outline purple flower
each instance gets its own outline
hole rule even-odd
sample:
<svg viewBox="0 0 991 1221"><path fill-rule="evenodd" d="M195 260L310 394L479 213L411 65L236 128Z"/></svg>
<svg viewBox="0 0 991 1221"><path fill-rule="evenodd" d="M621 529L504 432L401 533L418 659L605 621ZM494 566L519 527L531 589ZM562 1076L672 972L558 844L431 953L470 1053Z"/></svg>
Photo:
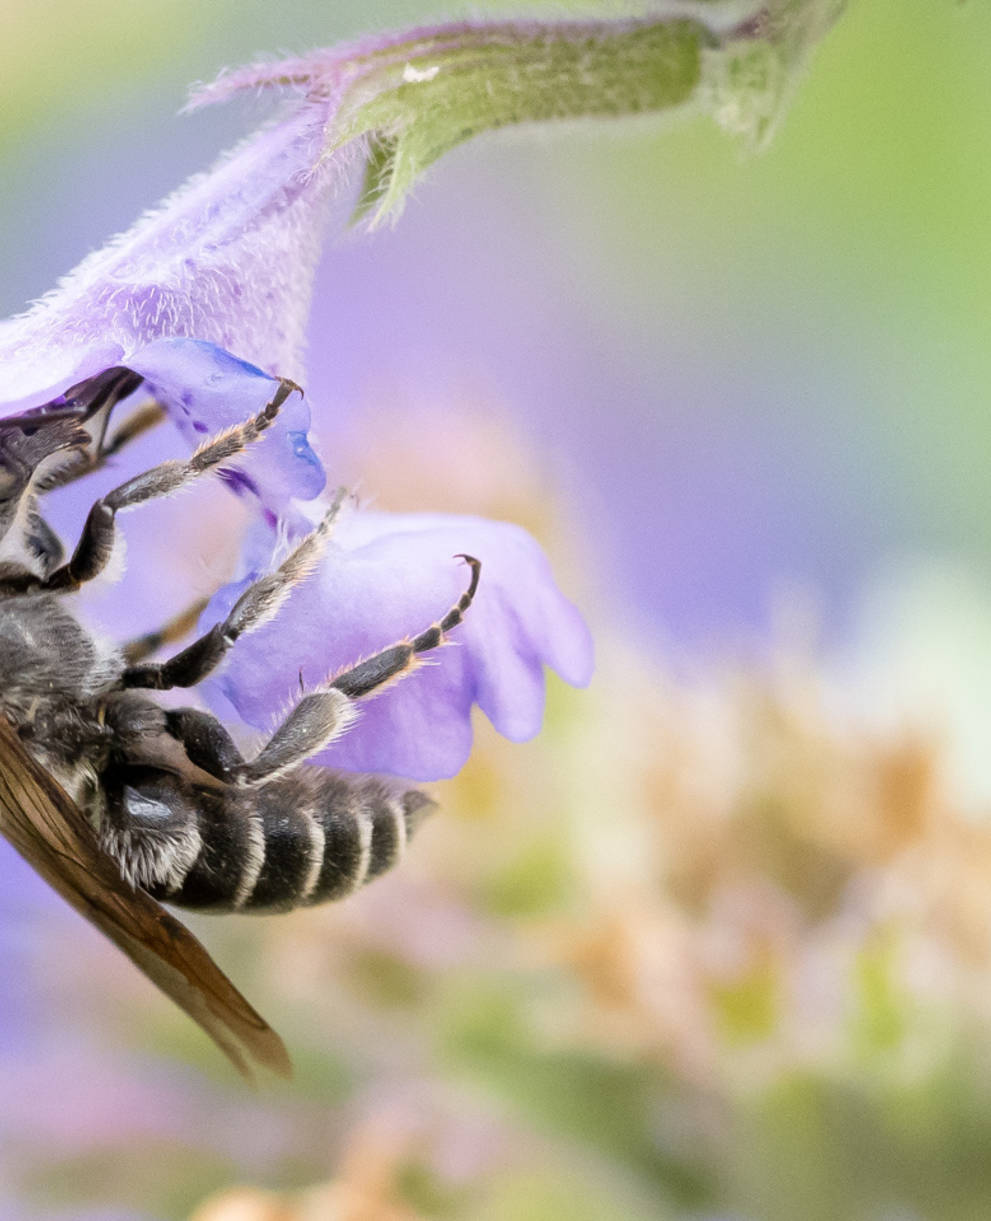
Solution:
<svg viewBox="0 0 991 1221"><path fill-rule="evenodd" d="M319 758L322 762L360 771L390 772L420 781L453 775L467 758L471 744L470 711L476 702L502 734L516 742L533 736L541 726L544 698L543 665L550 665L570 682L588 682L591 654L587 631L577 611L556 589L545 556L528 532L508 524L470 517L354 511L343 516L321 570L297 592L279 618L239 644L237 661L206 687L225 696L245 719L259 727L270 723L272 710L285 706L302 678L308 687L370 654L429 625L460 595L467 581L466 569L450 558L459 548L484 558L483 581L470 612L450 646L433 652L413 677L366 702L357 724ZM223 589L208 609L210 620L222 618L250 578L271 564L262 561L243 582ZM256 543L260 560L270 560L276 532L266 529Z"/></svg>
<svg viewBox="0 0 991 1221"><path fill-rule="evenodd" d="M344 56L320 60L322 74L279 122L264 128L84 262L25 314L0 324L0 361L5 375L0 414L84 400L98 377L115 368L129 369L143 380L134 399L152 394L191 446L257 412L273 396L280 376L304 381L301 352L314 270L331 206L356 159L368 152L359 138L335 147L331 138L348 75ZM483 561L482 583L467 619L413 676L369 700L356 727L321 758L338 766L428 779L454 774L467 758L471 742L470 710L476 702L504 735L518 741L536 734L542 717L544 664L577 685L589 682L592 662L589 635L573 606L558 592L539 546L523 530L509 524L439 515L395 515L347 510L320 567L296 591L274 622L238 643L226 667L203 690L223 711L227 700L246 722L266 729L302 678L311 687L367 654L427 627L455 601L468 580L454 556L468 551ZM287 537L298 537L306 523L299 503L319 496L326 482L324 467L308 441L309 406L292 393L270 432L221 475L258 510L242 556L243 579L217 593L201 626L217 622L253 575L271 566ZM115 470L121 480L130 473L123 459Z"/></svg>

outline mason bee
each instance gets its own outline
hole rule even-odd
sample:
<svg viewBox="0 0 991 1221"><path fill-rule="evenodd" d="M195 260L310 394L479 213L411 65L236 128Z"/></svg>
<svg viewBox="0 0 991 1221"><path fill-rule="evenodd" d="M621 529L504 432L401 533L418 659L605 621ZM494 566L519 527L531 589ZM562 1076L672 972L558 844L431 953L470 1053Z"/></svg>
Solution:
<svg viewBox="0 0 991 1221"><path fill-rule="evenodd" d="M296 385L284 379L262 412L204 443L186 460L170 460L128 480L94 502L70 558L39 509L43 492L86 474L163 414L157 407L144 408L107 439L106 420L115 404L135 391L142 379L126 368L115 368L74 387L48 406L0 420L0 830L57 892L100 929L203 1028L245 1076L253 1062L287 1074L290 1061L279 1037L243 998L188 930L161 906L161 901L208 912L280 911L342 897L395 864L432 801L419 790L397 788L375 777L345 775L306 762L354 721L356 701L411 669L418 654L437 647L462 620L478 587L480 564L471 556L469 586L455 605L427 629L360 662L327 683L303 693L259 752L247 760L218 720L197 708L165 708L144 692L194 686L218 666L241 635L270 620L319 558L341 504L341 492L320 524L273 570L248 586L223 620L163 662L146 659L196 622L193 612L120 648L102 642L73 615L66 597L104 570L114 546L116 513L171 493L231 460L267 430Z"/></svg>

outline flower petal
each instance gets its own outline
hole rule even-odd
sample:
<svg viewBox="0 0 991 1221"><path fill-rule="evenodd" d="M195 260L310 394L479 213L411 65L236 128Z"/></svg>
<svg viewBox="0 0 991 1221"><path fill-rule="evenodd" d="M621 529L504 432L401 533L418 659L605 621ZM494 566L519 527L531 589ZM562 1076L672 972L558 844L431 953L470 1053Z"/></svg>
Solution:
<svg viewBox="0 0 991 1221"><path fill-rule="evenodd" d="M517 526L468 517L353 512L341 523L333 544L316 573L295 592L274 623L239 641L228 668L204 690L207 697L224 696L251 725L271 729L273 708L287 707L302 683L309 688L379 649L417 633L442 616L468 584L466 570L451 556L462 551L478 556L483 566L479 591L463 623L451 632L451 645L425 655L419 671L363 703L359 723L318 758L320 762L352 770L390 773L421 781L454 775L466 760L472 743L471 708L477 702L499 731L513 740L526 740L539 730L544 709L544 664L575 685L586 685L592 672L592 644L580 615L554 585L546 558L532 537ZM220 592L204 617L204 625L220 619L247 583L247 579Z"/></svg>
<svg viewBox="0 0 991 1221"><path fill-rule="evenodd" d="M167 410L172 420L193 449L211 436L243 422L268 404L279 387L278 380L210 343L188 339L163 339L142 347L128 359L128 366L145 378L145 387ZM223 474L234 491L253 491L266 507L274 511L284 508L290 498L310 499L322 492L327 479L321 462L309 444L310 410L299 394L291 394L267 434Z"/></svg>

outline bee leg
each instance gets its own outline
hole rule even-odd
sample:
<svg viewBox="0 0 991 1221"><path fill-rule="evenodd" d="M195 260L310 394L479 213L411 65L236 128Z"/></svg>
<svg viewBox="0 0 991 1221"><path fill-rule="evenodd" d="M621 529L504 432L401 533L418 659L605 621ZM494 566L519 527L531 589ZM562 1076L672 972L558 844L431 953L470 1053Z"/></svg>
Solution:
<svg viewBox="0 0 991 1221"><path fill-rule="evenodd" d="M417 655L439 646L448 632L461 623L474 598L478 586L481 564L475 557L464 555L455 558L463 558L471 570L471 578L465 593L443 618L412 639L396 643L340 674L330 685L352 699L358 699L371 693L384 684L404 676L417 664Z"/></svg>
<svg viewBox="0 0 991 1221"><path fill-rule="evenodd" d="M107 408L102 427L102 432L95 440L93 456L74 466L68 467L43 482L42 491L47 492L55 488L65 486L100 469L133 440L159 424L166 416L165 410L158 402L151 401L136 409L106 441L105 437L110 413L115 399Z"/></svg>
<svg viewBox="0 0 991 1221"><path fill-rule="evenodd" d="M310 573L317 562L329 537L345 496L345 489L339 489L327 513L317 527L304 538L276 570L258 579L241 595L227 617L183 650L164 662L133 665L126 669L121 680L121 686L159 689L194 686L217 667L240 636L261 626L275 616L294 587Z"/></svg>
<svg viewBox="0 0 991 1221"><path fill-rule="evenodd" d="M475 595L481 567L480 562L472 557L462 556L471 568L471 578L467 589L455 605L439 620L412 639L395 644L346 671L329 683L302 696L256 758L233 768L228 777L235 782L249 785L265 782L318 752L346 731L357 716L354 701L409 673L415 667L417 655L440 645L448 632L461 623Z"/></svg>
<svg viewBox="0 0 991 1221"><path fill-rule="evenodd" d="M249 762L243 762L231 769L227 778L234 783L249 785L264 783L293 768L325 747L345 732L357 718L357 710L352 701L340 691L324 688L303 695L257 756Z"/></svg>
<svg viewBox="0 0 991 1221"><path fill-rule="evenodd" d="M208 604L209 599L201 598L170 619L158 629L128 641L120 648L125 660L130 667L143 660L164 645L178 640L193 629Z"/></svg>
<svg viewBox="0 0 991 1221"><path fill-rule="evenodd" d="M211 714L192 708L178 708L166 712L166 725L168 732L182 744L190 761L198 767L221 780L228 780L235 769L244 764L243 756L224 726Z"/></svg>
<svg viewBox="0 0 991 1221"><path fill-rule="evenodd" d="M61 541L45 520L35 512L31 512L28 516L24 537L26 545L41 559L43 572L48 573L58 566L64 558L64 549Z"/></svg>
<svg viewBox="0 0 991 1221"><path fill-rule="evenodd" d="M15 592L72 591L99 574L108 562L116 539L115 520L117 512L154 498L166 496L178 490L203 474L235 456L264 432L275 419L282 404L292 391L300 389L292 382L283 378L273 399L255 416L204 443L187 460L170 460L134 477L95 502L88 516L79 541L69 561L44 577L24 581Z"/></svg>

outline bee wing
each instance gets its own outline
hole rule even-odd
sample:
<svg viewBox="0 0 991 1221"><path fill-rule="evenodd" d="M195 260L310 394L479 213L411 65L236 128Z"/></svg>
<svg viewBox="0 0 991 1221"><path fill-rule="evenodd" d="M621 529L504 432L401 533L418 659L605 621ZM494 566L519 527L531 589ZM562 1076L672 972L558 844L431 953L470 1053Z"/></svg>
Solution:
<svg viewBox="0 0 991 1221"><path fill-rule="evenodd" d="M251 1061L287 1077L292 1070L283 1042L215 964L198 940L159 904L140 889L132 889L121 877L114 862L101 850L95 832L60 787L32 759L4 718L0 715L0 832L54 889L110 939L142 970L144 974L201 1026L245 1077L252 1081Z"/></svg>

